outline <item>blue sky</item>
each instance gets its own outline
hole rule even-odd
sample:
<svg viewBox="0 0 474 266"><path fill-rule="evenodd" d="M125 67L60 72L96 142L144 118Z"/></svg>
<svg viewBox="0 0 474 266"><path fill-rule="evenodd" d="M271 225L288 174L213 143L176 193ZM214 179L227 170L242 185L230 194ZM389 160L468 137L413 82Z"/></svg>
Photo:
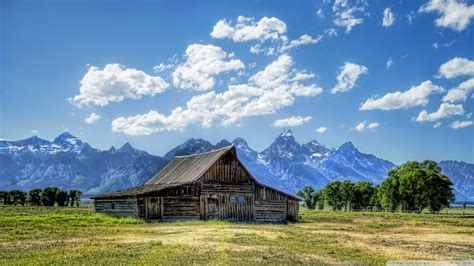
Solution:
<svg viewBox="0 0 474 266"><path fill-rule="evenodd" d="M66 129L95 147L103 149L129 142L135 147L160 155L191 137L206 139L214 143L222 139L245 138L254 149L264 149L284 129L291 128L299 142L305 142L315 139L328 147L336 147L350 140L362 151L399 163L409 160L462 160L474 163L473 91L474 87L474 1L364 1L337 0L333 1L282 1L270 3L263 1L214 1L210 2L138 1L0 1L0 8L0 127L0 138L12 140L36 135L50 140Z"/></svg>

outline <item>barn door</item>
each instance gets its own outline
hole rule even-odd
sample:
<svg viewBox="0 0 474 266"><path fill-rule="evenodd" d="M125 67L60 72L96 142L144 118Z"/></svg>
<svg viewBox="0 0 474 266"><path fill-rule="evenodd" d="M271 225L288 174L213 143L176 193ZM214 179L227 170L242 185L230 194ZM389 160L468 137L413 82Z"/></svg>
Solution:
<svg viewBox="0 0 474 266"><path fill-rule="evenodd" d="M161 212L160 205L161 205L159 197L148 197L147 200L147 220L160 219L161 219Z"/></svg>
<svg viewBox="0 0 474 266"><path fill-rule="evenodd" d="M212 197L208 197L207 200L207 219L218 219L219 217L219 202L217 198Z"/></svg>
<svg viewBox="0 0 474 266"><path fill-rule="evenodd" d="M233 195L229 195L228 201L226 205L227 209L227 216L226 218L231 221L246 221L251 220L250 208L252 203L251 204L250 197L242 194L231 194Z"/></svg>

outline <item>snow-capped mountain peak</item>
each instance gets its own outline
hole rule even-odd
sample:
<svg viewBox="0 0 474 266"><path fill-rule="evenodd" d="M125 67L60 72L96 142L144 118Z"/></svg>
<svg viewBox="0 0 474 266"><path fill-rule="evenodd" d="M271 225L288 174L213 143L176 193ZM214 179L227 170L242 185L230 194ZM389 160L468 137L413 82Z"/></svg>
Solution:
<svg viewBox="0 0 474 266"><path fill-rule="evenodd" d="M293 134L291 130L289 129L284 130L279 136L279 137L285 138L288 138L293 137Z"/></svg>

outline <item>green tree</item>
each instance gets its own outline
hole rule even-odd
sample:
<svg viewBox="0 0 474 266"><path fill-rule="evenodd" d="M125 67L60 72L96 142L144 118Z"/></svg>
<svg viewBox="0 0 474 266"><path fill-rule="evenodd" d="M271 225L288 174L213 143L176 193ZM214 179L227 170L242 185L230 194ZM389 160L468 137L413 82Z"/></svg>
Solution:
<svg viewBox="0 0 474 266"><path fill-rule="evenodd" d="M69 190L68 195L69 193L69 199L70 205L72 208L75 204L78 208L79 207L80 197L81 199L82 193L82 192L78 190Z"/></svg>
<svg viewBox="0 0 474 266"><path fill-rule="evenodd" d="M35 206L40 206L41 204L41 197L42 189L33 189L29 191L27 195L27 201L30 205Z"/></svg>
<svg viewBox="0 0 474 266"><path fill-rule="evenodd" d="M309 209L314 209L316 204L315 197L315 190L310 186L305 186L302 190L297 193L297 196L303 199L304 205L306 207Z"/></svg>
<svg viewBox="0 0 474 266"><path fill-rule="evenodd" d="M0 191L0 200L4 205L8 205L10 204L9 197L9 192L7 191Z"/></svg>
<svg viewBox="0 0 474 266"><path fill-rule="evenodd" d="M42 202L44 206L54 206L54 205L56 201L56 196L58 189L57 187L46 187L41 194L41 202Z"/></svg>
<svg viewBox="0 0 474 266"><path fill-rule="evenodd" d="M449 178L441 173L441 167L434 161L427 160L422 162L411 161L396 167L388 172L388 177L381 184L376 195L379 197L382 207L389 210L394 210L400 207L405 211L414 211L419 213L427 207L433 212L437 212L442 208L446 206L455 198L451 188L452 184Z"/></svg>
<svg viewBox="0 0 474 266"><path fill-rule="evenodd" d="M370 206L373 212L374 210L376 211L381 209L382 207L380 202L380 198L378 197L379 185L376 185L373 190L373 193L370 199Z"/></svg>
<svg viewBox="0 0 474 266"><path fill-rule="evenodd" d="M9 192L10 198L13 205L18 205L16 204L24 205L26 201L26 195L23 191L19 190L13 190Z"/></svg>
<svg viewBox="0 0 474 266"><path fill-rule="evenodd" d="M395 211L398 207L400 203L399 183L399 179L396 173L397 173L396 169L393 169L388 172L387 178L379 185L377 192L377 197L379 200L380 204L383 209L391 211Z"/></svg>
<svg viewBox="0 0 474 266"><path fill-rule="evenodd" d="M353 209L362 210L367 209L370 205L371 207L371 200L374 194L374 188L372 184L372 183L365 181L361 181L354 184L353 189L351 203Z"/></svg>
<svg viewBox="0 0 474 266"><path fill-rule="evenodd" d="M58 189L56 192L56 201L57 205L62 207L63 206L67 206L67 204L69 200L68 192L61 189Z"/></svg>
<svg viewBox="0 0 474 266"><path fill-rule="evenodd" d="M342 182L338 181L334 181L327 184L326 185L324 189L324 199L325 197L327 203L331 206L333 210L341 210L344 205L343 194L343 187Z"/></svg>
<svg viewBox="0 0 474 266"><path fill-rule="evenodd" d="M427 170L428 174L427 182L427 186L430 188L427 193L428 201L428 207L431 212L439 212L443 208L449 206L449 203L454 201L454 194L451 187L453 184L447 175L443 175L440 171Z"/></svg>
<svg viewBox="0 0 474 266"><path fill-rule="evenodd" d="M427 188L427 173L423 169L419 169L411 169L407 171L402 172L399 177L400 183L399 191L401 196L403 211L414 211L418 213L428 206L427 195L429 188Z"/></svg>
<svg viewBox="0 0 474 266"><path fill-rule="evenodd" d="M316 205L319 210L323 210L324 208L325 197L324 196L324 189L320 189L322 190L318 190L314 195L315 201L316 201Z"/></svg>
<svg viewBox="0 0 474 266"><path fill-rule="evenodd" d="M354 193L354 183L349 180L345 180L341 183L342 187L341 196L343 204L344 210L346 210L347 211L352 209L352 205Z"/></svg>

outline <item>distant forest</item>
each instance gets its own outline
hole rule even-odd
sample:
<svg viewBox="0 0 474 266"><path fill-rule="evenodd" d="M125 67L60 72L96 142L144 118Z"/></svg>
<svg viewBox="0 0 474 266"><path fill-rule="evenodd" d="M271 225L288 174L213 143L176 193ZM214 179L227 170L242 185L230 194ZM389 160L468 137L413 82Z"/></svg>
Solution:
<svg viewBox="0 0 474 266"><path fill-rule="evenodd" d="M80 201L82 194L81 190L63 190L59 188L55 187L47 187L43 189L33 189L27 192L19 190L4 191L0 191L0 202L6 205L18 205L45 206L57 206L64 207L68 206L72 207L75 206L79 207Z"/></svg>

